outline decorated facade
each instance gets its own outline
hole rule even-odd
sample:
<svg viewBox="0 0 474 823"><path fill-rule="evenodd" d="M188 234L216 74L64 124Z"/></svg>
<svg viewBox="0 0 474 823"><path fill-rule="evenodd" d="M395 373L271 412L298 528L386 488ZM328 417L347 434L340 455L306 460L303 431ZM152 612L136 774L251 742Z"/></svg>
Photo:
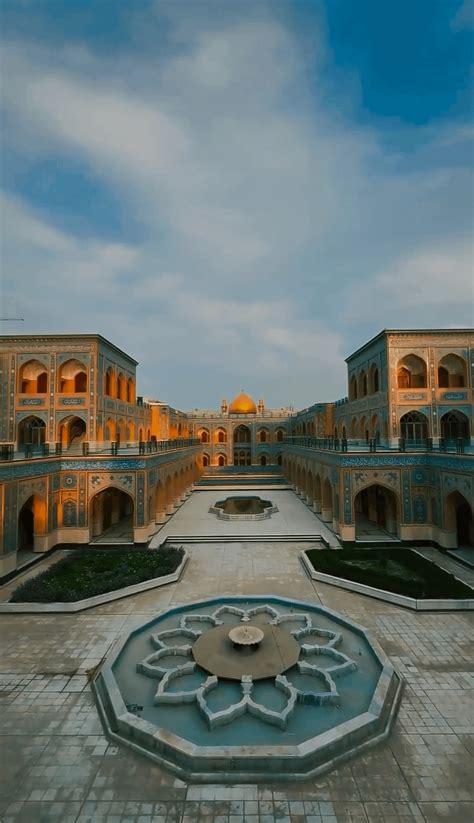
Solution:
<svg viewBox="0 0 474 823"><path fill-rule="evenodd" d="M0 341L2 413L0 423L0 575L13 571L27 552L43 552L58 544L86 544L108 534L122 524L123 539L143 544L179 506L203 472L260 470L281 471L307 505L338 535L343 545L370 537L372 526L392 540L430 542L445 547L474 544L473 401L474 336L471 330L385 330L348 357L348 395L335 403L317 403L296 413L291 406L270 409L241 390L231 402L223 400L219 409L180 411L158 400L144 400L136 394L136 361L99 335L4 336Z"/></svg>

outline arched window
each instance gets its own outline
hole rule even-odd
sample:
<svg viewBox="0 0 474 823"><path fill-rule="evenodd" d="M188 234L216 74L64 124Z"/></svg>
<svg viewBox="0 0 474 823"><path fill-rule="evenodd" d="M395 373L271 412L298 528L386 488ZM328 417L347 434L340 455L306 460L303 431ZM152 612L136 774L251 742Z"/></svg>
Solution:
<svg viewBox="0 0 474 823"><path fill-rule="evenodd" d="M202 430L200 437L201 441L201 443L209 443L209 432L206 430Z"/></svg>
<svg viewBox="0 0 474 823"><path fill-rule="evenodd" d="M260 458L260 465L262 466L266 466L267 464L267 456L265 455L261 455Z"/></svg>
<svg viewBox="0 0 474 823"><path fill-rule="evenodd" d="M21 421L18 427L18 441L20 445L40 445L45 442L46 426L44 421L36 417L28 417Z"/></svg>
<svg viewBox="0 0 474 823"><path fill-rule="evenodd" d="M225 466L227 462L226 457L225 455L221 454L219 455L218 456L218 466Z"/></svg>
<svg viewBox="0 0 474 823"><path fill-rule="evenodd" d="M354 374L351 378L350 382L349 391L349 400L353 400L357 399L358 394L357 393L357 383L355 375Z"/></svg>
<svg viewBox="0 0 474 823"><path fill-rule="evenodd" d="M118 377L118 388L117 395L120 400L127 401L127 382L125 377L123 373L120 373Z"/></svg>
<svg viewBox="0 0 474 823"><path fill-rule="evenodd" d="M219 429L217 435L217 442L220 443L226 443L227 441L227 434L225 430L221 429Z"/></svg>
<svg viewBox="0 0 474 823"><path fill-rule="evenodd" d="M266 442L267 442L267 432L265 429L261 429L259 432L259 442L263 443Z"/></svg>
<svg viewBox="0 0 474 823"><path fill-rule="evenodd" d="M278 429L276 433L276 438L277 442L282 442L284 437L284 432L282 429Z"/></svg>
<svg viewBox="0 0 474 823"><path fill-rule="evenodd" d="M116 377L115 370L111 366L106 370L105 389L105 393L108 397L115 398L116 396Z"/></svg>
<svg viewBox="0 0 474 823"><path fill-rule="evenodd" d="M458 388L467 386L466 374L467 373L465 361L460 356L453 354L448 354L439 360L438 373L438 384L440 388Z"/></svg>
<svg viewBox="0 0 474 823"><path fill-rule="evenodd" d="M282 455L280 454L278 454L277 459L277 465L282 466Z"/></svg>
<svg viewBox="0 0 474 823"><path fill-rule="evenodd" d="M75 359L67 360L59 369L58 380L58 388L60 393L83 393L87 391L87 368L83 363Z"/></svg>
<svg viewBox="0 0 474 823"><path fill-rule="evenodd" d="M470 439L469 430L469 421L466 415L458 411L454 410L443 415L441 419L441 431L442 437L448 440L455 440L460 438L466 441Z"/></svg>
<svg viewBox="0 0 474 823"><path fill-rule="evenodd" d="M203 468L204 467L208 467L209 465L209 455L207 454L203 454L202 461Z"/></svg>
<svg viewBox="0 0 474 823"><path fill-rule="evenodd" d="M413 354L409 354L401 359L398 364L397 371L397 381L399 389L420 388L426 388L427 384L427 372L425 360Z"/></svg>
<svg viewBox="0 0 474 823"><path fill-rule="evenodd" d="M19 381L19 389L20 393L31 394L42 394L47 393L48 387L48 378L46 365L37 360L29 360L20 368Z"/></svg>
<svg viewBox="0 0 474 823"><path fill-rule="evenodd" d="M130 377L127 382L127 402L132 403L136 402L135 401L135 388L133 379Z"/></svg>
<svg viewBox="0 0 474 823"><path fill-rule="evenodd" d="M369 374L369 394L373 394L379 392L379 372L378 367L374 364L370 367Z"/></svg>
<svg viewBox="0 0 474 823"><path fill-rule="evenodd" d="M400 434L407 442L414 443L422 443L428 436L428 420L424 415L416 411L411 411L401 417L400 422Z"/></svg>
<svg viewBox="0 0 474 823"><path fill-rule="evenodd" d="M362 372L360 376L359 377L359 395L362 397L367 395L368 391L368 385L367 376L366 372Z"/></svg>

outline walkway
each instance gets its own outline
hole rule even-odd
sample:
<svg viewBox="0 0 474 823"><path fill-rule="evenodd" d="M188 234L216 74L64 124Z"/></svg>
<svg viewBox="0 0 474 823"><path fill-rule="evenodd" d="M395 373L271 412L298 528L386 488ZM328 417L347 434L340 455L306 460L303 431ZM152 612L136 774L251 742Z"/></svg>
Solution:
<svg viewBox="0 0 474 823"><path fill-rule="evenodd" d="M180 583L110 603L78 615L3 615L0 645L0 682L3 710L0 714L1 763L0 778L0 817L3 823L34 823L45 820L66 823L278 823L447 823L466 823L474 818L474 715L472 699L474 691L474 613L419 614L309 580L300 565L299 552L304 543L247 543L243 534L241 543L226 544L224 535L221 543L190 545L191 559ZM345 614L369 628L407 681L396 726L388 740L331 773L303 784L218 786L185 783L122 746L114 746L105 739L87 680L119 635L167 606L221 594L280 594L320 603ZM318 521L299 499L281 499L281 519L296 532L314 531ZM186 523L206 530L203 492L194 493L164 529L177 532Z"/></svg>

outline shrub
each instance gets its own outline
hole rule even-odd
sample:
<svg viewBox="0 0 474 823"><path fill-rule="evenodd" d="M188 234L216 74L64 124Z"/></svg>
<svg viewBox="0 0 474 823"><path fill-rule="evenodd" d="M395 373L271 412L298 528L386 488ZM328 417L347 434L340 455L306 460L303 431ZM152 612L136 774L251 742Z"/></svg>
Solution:
<svg viewBox="0 0 474 823"><path fill-rule="evenodd" d="M181 562L184 552L183 548L167 547L156 551L144 550L125 550L113 551L102 549L78 551L71 556L65 558L44 572L26 581L14 590L9 602L71 602L102 594L173 573Z"/></svg>
<svg viewBox="0 0 474 823"><path fill-rule="evenodd" d="M354 549L336 550L310 550L305 553L316 571L331 575L416 599L437 599L441 598L470 599L474 597L474 591L470 587L458 580L451 574L415 552L408 549Z"/></svg>

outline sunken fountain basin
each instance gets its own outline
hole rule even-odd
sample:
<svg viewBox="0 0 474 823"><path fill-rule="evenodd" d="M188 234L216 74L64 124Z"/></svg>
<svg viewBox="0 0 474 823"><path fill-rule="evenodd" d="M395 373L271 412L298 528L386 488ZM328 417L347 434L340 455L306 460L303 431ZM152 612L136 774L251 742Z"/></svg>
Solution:
<svg viewBox="0 0 474 823"><path fill-rule="evenodd" d="M118 640L92 683L107 737L131 747L184 779L205 782L228 782L287 781L305 779L334 767L388 736L398 705L403 683L386 656L364 628L331 610L315 604L270 595L217 597L167 609ZM231 637L253 638L256 642L235 644Z"/></svg>
<svg viewBox="0 0 474 823"><path fill-rule="evenodd" d="M278 512L278 507L273 505L271 501L265 500L256 495L233 495L217 502L209 508L209 512L224 520L260 520L270 518L272 514Z"/></svg>

